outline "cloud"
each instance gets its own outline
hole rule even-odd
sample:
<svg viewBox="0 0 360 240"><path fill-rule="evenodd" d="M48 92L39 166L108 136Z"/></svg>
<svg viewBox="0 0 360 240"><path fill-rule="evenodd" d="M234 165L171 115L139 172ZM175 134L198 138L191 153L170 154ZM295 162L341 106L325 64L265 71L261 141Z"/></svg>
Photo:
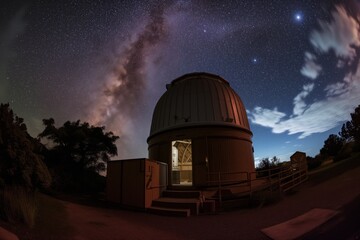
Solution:
<svg viewBox="0 0 360 240"><path fill-rule="evenodd" d="M275 111L259 107L250 114L250 120L255 124L272 128L273 133L281 133L288 132L288 134L300 134L299 139L304 138L311 135L311 134L324 132L335 127L340 123L349 119L349 114L359 102L360 98L360 90L358 87L352 90L351 96L347 96L348 94L339 95L335 98L330 98L308 105L306 110L301 115L293 116L286 118L286 114L278 111ZM273 114L282 116L282 120L278 121L272 118Z"/></svg>
<svg viewBox="0 0 360 240"><path fill-rule="evenodd" d="M314 84L312 82L311 84L305 85L303 86L303 90L295 97L293 102L294 106L293 113L295 115L301 115L305 110L307 106L305 102L305 99L314 88Z"/></svg>
<svg viewBox="0 0 360 240"><path fill-rule="evenodd" d="M316 58L315 55L314 55L309 52L305 52L305 64L300 71L303 75L307 77L312 79L316 79L321 71L322 69L323 68L319 65L315 63Z"/></svg>
<svg viewBox="0 0 360 240"><path fill-rule="evenodd" d="M330 97L340 95L346 93L348 91L348 87L346 83L344 82L337 82L337 83L326 86L325 91L326 93L326 97Z"/></svg>
<svg viewBox="0 0 360 240"><path fill-rule="evenodd" d="M300 134L299 139L304 138L311 135L311 134L324 132L337 126L350 118L350 114L360 102L360 62L357 67L357 70L354 74L350 73L340 82L329 85L325 88L326 98L320 101L314 102L310 104L306 104L302 101L312 89L312 85L304 86L303 91L296 96L294 100L294 115L287 117L287 114L279 111L276 108L273 110L260 107L256 107L249 115L250 120L255 124L272 128L272 133L281 133L288 132L288 134Z"/></svg>
<svg viewBox="0 0 360 240"><path fill-rule="evenodd" d="M254 123L265 127L269 127L274 129L281 120L282 118L286 116L286 114L278 111L276 107L273 110L260 107L255 107L253 111L251 112L250 113L250 118L252 121Z"/></svg>
<svg viewBox="0 0 360 240"><path fill-rule="evenodd" d="M143 130L143 126L139 124L139 117L144 110L145 96L149 85L147 72L149 65L153 64L153 60L155 57L155 50L166 40L167 33L164 9L158 9L152 12L145 27L139 30L132 40L122 46L121 54L115 58L112 70L105 78L105 84L95 92L95 99L88 109L88 118L91 123L97 125L105 125L110 129L120 136L120 142L118 145L119 155L124 155L138 152L130 147L138 148L137 144L131 141L136 141L136 133L138 129ZM145 143L145 139L141 140Z"/></svg>
<svg viewBox="0 0 360 240"><path fill-rule="evenodd" d="M319 21L320 29L312 32L310 36L310 41L315 49L322 53L326 53L330 51L330 50L334 50L337 57L351 61L355 58L356 54L355 47L360 47L359 25L358 21L348 14L343 6L340 5L336 7L336 11L332 12L333 21L329 23L324 21Z"/></svg>
<svg viewBox="0 0 360 240"><path fill-rule="evenodd" d="M249 112L249 119L255 124L271 128L273 133L278 133L299 134L300 139L310 136L311 134L325 132L337 126L350 118L350 114L360 102L360 62L359 59L354 64L356 71L347 73L343 79L335 83L327 85L324 89L325 95L324 99L308 104L304 101L315 87L313 83L304 85L302 90L293 100L293 115L289 116L275 108L273 110L260 107L253 108L255 109ZM333 14L333 21L329 23L320 21L320 30L312 32L310 39L315 49L320 51L322 55L326 53L331 49L334 50L339 61L346 59L348 63L354 62L356 55L356 47L360 46L359 26L355 19L348 15L343 7L338 6ZM315 80L321 68L314 65L315 56L309 52L305 52L305 65L301 71L302 74Z"/></svg>

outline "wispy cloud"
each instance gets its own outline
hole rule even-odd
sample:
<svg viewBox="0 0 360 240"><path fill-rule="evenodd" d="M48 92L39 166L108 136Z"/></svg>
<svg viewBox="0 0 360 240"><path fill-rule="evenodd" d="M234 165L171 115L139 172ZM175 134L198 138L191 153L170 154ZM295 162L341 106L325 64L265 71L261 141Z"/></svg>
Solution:
<svg viewBox="0 0 360 240"><path fill-rule="evenodd" d="M313 54L309 52L305 52L305 64L300 71L303 75L307 77L312 79L316 79L320 73L322 69L323 68L319 65L315 63L316 59L316 56Z"/></svg>
<svg viewBox="0 0 360 240"><path fill-rule="evenodd" d="M336 11L332 12L333 20L328 23L323 21L319 21L320 29L312 32L310 36L310 40L314 48L321 54L327 53L332 49L340 61L347 61L348 64L353 63L357 70L354 73L350 72L342 79L336 83L327 85L324 89L325 95L324 99L310 103L306 103L305 98L314 90L314 83L304 85L302 90L293 100L293 115L288 116L286 113L280 111L276 108L272 109L268 109L260 107L255 107L254 110L249 112L249 117L252 123L271 128L273 133L278 133L299 134L300 139L311 135L311 134L324 132L338 126L340 123L349 119L349 114L360 102L360 62L354 63L353 62L356 56L356 47L360 47L359 25L355 19L349 15L342 6L337 6ZM317 77L322 68L320 65L314 65L315 55L305 52L305 64L301 71L302 74L313 79Z"/></svg>
<svg viewBox="0 0 360 240"><path fill-rule="evenodd" d="M249 113L249 117L252 122L259 125L272 128L275 133L275 129L277 129L277 127L282 121L282 120L286 115L287 114L278 111L277 108L272 109L268 109L260 107L255 107L253 111Z"/></svg>
<svg viewBox="0 0 360 240"><path fill-rule="evenodd" d="M307 107L307 104L305 103L305 99L314 88L314 83L312 83L303 86L303 90L294 98L293 103L294 104L293 113L295 115L299 115L303 114Z"/></svg>
<svg viewBox="0 0 360 240"><path fill-rule="evenodd" d="M352 61L356 56L356 52L355 47L360 47L360 40L359 25L356 19L348 14L343 6L340 5L336 7L336 11L332 12L333 19L330 23L320 20L319 23L320 29L312 32L310 36L310 41L314 48L322 53L326 53L333 49L337 57L348 60Z"/></svg>

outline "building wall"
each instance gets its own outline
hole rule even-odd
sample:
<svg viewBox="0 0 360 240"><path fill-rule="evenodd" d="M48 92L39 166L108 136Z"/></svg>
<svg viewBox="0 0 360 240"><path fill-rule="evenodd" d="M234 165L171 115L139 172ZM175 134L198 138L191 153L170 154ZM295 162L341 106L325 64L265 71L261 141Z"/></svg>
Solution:
<svg viewBox="0 0 360 240"><path fill-rule="evenodd" d="M122 204L124 205L142 208L144 207L145 191L144 187L145 177L145 158L140 160L131 160L123 162L122 181Z"/></svg>
<svg viewBox="0 0 360 240"><path fill-rule="evenodd" d="M232 128L215 126L213 127L202 127L182 129L178 129L166 132L156 135L148 140L149 146L149 158L154 159L158 161L168 163L168 168L169 179L171 179L171 141L175 140L188 139L192 139L192 153L193 175L193 186L197 187L206 186L212 182L218 180L218 174L220 171L222 180L226 180L234 177L236 172L238 181L240 176L245 179L247 174L240 174L240 172L255 172L252 148L251 136L251 132L238 128ZM205 161L207 157L208 162Z"/></svg>

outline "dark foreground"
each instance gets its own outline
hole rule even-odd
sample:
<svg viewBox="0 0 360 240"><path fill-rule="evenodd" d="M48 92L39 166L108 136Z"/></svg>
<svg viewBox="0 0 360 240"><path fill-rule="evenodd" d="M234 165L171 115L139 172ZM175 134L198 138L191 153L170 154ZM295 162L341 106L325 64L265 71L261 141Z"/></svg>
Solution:
<svg viewBox="0 0 360 240"><path fill-rule="evenodd" d="M196 216L185 218L168 217L152 215L141 212L101 208L82 205L65 201L60 202L65 206L67 217L62 220L68 222L71 227L71 231L66 233L53 235L48 233L46 235L29 233L24 236L18 236L22 239L180 239L270 239L260 230L299 216L315 208L320 208L340 211L340 213L326 223L302 236L301 239L360 239L360 159L349 159L321 172L310 175L309 180L290 194L283 195L281 200L272 204L254 208L229 211L213 215Z"/></svg>

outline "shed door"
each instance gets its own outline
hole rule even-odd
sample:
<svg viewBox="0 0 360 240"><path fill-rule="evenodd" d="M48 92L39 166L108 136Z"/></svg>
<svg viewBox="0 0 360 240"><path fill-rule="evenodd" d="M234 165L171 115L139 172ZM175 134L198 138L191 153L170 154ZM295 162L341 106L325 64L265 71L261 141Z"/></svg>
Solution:
<svg viewBox="0 0 360 240"><path fill-rule="evenodd" d="M192 185L192 148L191 139L184 139L182 140L178 140L172 141L172 164L171 181L172 185Z"/></svg>

